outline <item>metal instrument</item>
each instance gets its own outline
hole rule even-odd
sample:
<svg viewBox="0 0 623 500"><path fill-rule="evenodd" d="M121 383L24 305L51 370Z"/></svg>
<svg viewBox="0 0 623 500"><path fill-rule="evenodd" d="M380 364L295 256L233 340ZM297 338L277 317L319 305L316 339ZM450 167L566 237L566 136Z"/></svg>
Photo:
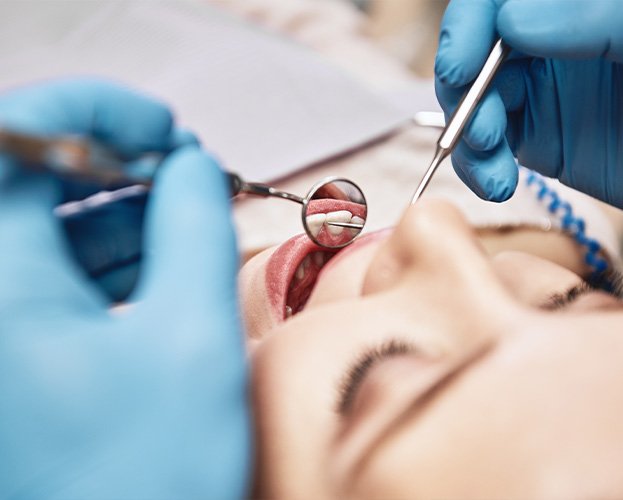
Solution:
<svg viewBox="0 0 623 500"><path fill-rule="evenodd" d="M272 197L290 200L302 205L301 217L303 226L310 239L319 245L328 248L341 248L351 243L363 229L367 216L367 202L361 189L353 182L347 179L336 177L327 177L314 184L304 198L285 192L264 184L244 182L238 175L229 173L232 186L232 196L242 193L255 196Z"/></svg>
<svg viewBox="0 0 623 500"><path fill-rule="evenodd" d="M145 197L151 188L152 178L140 170L132 169L130 160L104 145L80 136L41 137L0 129L0 151L18 160L21 166L36 172L50 172L62 178L91 184L106 189L84 199L59 205L55 210L56 215L62 218L74 217L124 199ZM310 239L319 245L328 248L340 248L352 242L363 229L367 216L367 203L361 189L353 182L344 178L328 177L314 184L305 197L294 195L264 184L247 182L235 173L228 173L232 197L242 194L265 197L274 197L289 200L302 205L302 224ZM163 157L163 153L156 152L141 156L139 163L153 163L152 174Z"/></svg>
<svg viewBox="0 0 623 500"><path fill-rule="evenodd" d="M440 164L452 151L461 137L462 132L489 86L501 64L511 50L499 39L495 44L475 81L456 108L452 116L447 123L437 142L434 156L428 168L416 189L411 201L411 205L418 200L426 188Z"/></svg>

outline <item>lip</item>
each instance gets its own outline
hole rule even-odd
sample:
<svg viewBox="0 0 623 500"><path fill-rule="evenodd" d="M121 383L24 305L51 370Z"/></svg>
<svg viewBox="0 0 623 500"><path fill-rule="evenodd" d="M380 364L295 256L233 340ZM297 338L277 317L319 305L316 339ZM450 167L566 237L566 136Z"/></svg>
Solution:
<svg viewBox="0 0 623 500"><path fill-rule="evenodd" d="M285 308L289 285L292 281L296 270L306 256L315 251L321 251L331 253L336 253L339 249L332 250L319 246L312 242L306 234L301 234L291 238L281 245L277 249L268 260L265 273L265 283L271 307L275 316L280 321L285 320Z"/></svg>
<svg viewBox="0 0 623 500"><path fill-rule="evenodd" d="M387 234L389 230L380 230L361 237L345 248L331 249L319 246L312 242L306 234L302 234L292 237L277 248L267 261L264 278L268 297L274 317L280 322L285 320L286 315L285 309L290 284L293 280L296 270L306 256L319 251L333 254L332 259L320 270L323 272L338 259L356 249L378 240Z"/></svg>
<svg viewBox="0 0 623 500"><path fill-rule="evenodd" d="M367 207L359 203L349 201L329 199L318 199L314 200L310 200L307 207L306 215L313 215L319 213L326 213L335 210L348 210L354 215L365 219L367 214Z"/></svg>
<svg viewBox="0 0 623 500"><path fill-rule="evenodd" d="M273 314L280 322L286 318L286 302L288 295L289 287L293 280L294 275L298 267L306 256L314 252L321 252L335 255L341 248L330 248L322 247L311 241L306 234L301 234L288 240L278 248L268 260L265 273L265 284L270 304ZM365 205L344 200L328 199L319 199L310 201L306 211L307 215L329 212L335 210L348 210L353 214L365 219L367 210Z"/></svg>
<svg viewBox="0 0 623 500"><path fill-rule="evenodd" d="M365 222L367 215L367 205L347 200L331 199L314 199L309 201L305 209L304 219L317 214L327 214L331 212L340 212L344 211L349 213L351 217L358 217ZM315 242L328 247L340 248L345 246L356 236L361 232L361 229L346 229L335 234L323 224L310 236Z"/></svg>
<svg viewBox="0 0 623 500"><path fill-rule="evenodd" d="M346 247L342 248L340 254L331 259L321 270L323 273L340 262L354 251L355 251L367 245L387 238L393 229L394 228L387 228L383 229L380 229L362 236L354 241L352 244Z"/></svg>

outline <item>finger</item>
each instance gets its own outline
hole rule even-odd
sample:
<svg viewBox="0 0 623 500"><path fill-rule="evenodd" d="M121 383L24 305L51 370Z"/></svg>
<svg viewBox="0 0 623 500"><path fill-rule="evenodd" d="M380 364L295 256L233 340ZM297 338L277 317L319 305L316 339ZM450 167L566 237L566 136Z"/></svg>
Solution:
<svg viewBox="0 0 623 500"><path fill-rule="evenodd" d="M171 136L171 150L190 145L194 145L198 146L200 142L196 135L190 130L186 128L182 127L174 127Z"/></svg>
<svg viewBox="0 0 623 500"><path fill-rule="evenodd" d="M474 80L482 67L492 47L496 37L496 29L495 25L498 8L494 0L452 0L449 5L442 20L439 41L439 45L435 63L435 74L443 85L451 87L461 87Z"/></svg>
<svg viewBox="0 0 623 500"><path fill-rule="evenodd" d="M496 89L492 88L485 96L463 131L463 138L470 148L481 151L493 150L505 136L506 124L506 111L501 98ZM451 116L463 95L468 90L463 88L450 88L442 85L436 80L435 88L440 102L444 102L443 108L447 118Z"/></svg>
<svg viewBox="0 0 623 500"><path fill-rule="evenodd" d="M526 95L526 81L532 60L523 59L505 62L500 68L494 80L495 87L498 92L500 97L507 112L511 112L519 110L524 106Z"/></svg>
<svg viewBox="0 0 623 500"><path fill-rule="evenodd" d="M620 0L578 0L571 2L567 0L510 0L501 7L497 22L500 34L506 42L514 48L534 56L549 58L569 58L576 59L593 58L602 56L618 62L623 62L623 8Z"/></svg>
<svg viewBox="0 0 623 500"><path fill-rule="evenodd" d="M457 174L471 190L484 200L499 202L509 199L513 194L517 186L518 178L518 168L506 140L503 140L494 150L487 152L481 152L470 149L463 140L459 143L452 154L452 163Z"/></svg>
<svg viewBox="0 0 623 500"><path fill-rule="evenodd" d="M216 304L224 307L221 315L226 316L235 312L235 280L238 261L234 234L231 218L229 193L225 176L211 157L195 146L187 146L170 155L160 170L149 201L146 217L146 230L143 274L134 299L143 301L149 310L157 309L174 304L176 310L192 311L196 318L201 317Z"/></svg>
<svg viewBox="0 0 623 500"><path fill-rule="evenodd" d="M5 94L0 99L0 126L34 134L54 135L71 133L91 136L113 147L125 155L132 156L147 151L169 151L172 140L172 114L166 106L152 99L106 81L91 79L77 79L73 80L59 80L49 83L20 88Z"/></svg>
<svg viewBox="0 0 623 500"><path fill-rule="evenodd" d="M45 305L64 303L73 307L79 302L83 307L100 308L101 303L98 297L88 293L88 288L84 285L82 275L67 253L64 239L52 211L60 196L60 188L57 182L49 176L21 175L5 175L0 182L0 247L2 251L0 262L0 314L14 314L20 304L32 307L36 305L39 314L44 314ZM5 157L0 157L0 168L8 169L10 161ZM36 300L45 299L43 303Z"/></svg>
<svg viewBox="0 0 623 500"><path fill-rule="evenodd" d="M548 177L559 178L566 157L572 157L574 153L570 151L565 152L562 137L561 109L559 105L564 96L559 95L562 89L553 83L560 79L573 78L573 76L560 71L556 61L550 59L534 58L524 66L523 78L525 83L523 102L509 118L508 141L521 164L535 170ZM570 110L577 115L566 117L572 123L586 123L595 109L586 108L583 102L577 102ZM586 133L594 133L589 126ZM595 68L585 68L586 72Z"/></svg>

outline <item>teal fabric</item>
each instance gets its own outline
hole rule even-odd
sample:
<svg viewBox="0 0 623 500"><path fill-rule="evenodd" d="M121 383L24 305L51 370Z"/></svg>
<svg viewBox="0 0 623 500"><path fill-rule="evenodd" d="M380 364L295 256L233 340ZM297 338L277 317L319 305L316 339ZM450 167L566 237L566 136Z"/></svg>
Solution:
<svg viewBox="0 0 623 500"><path fill-rule="evenodd" d="M0 498L240 498L247 494L250 469L250 428L246 392L247 376L236 296L237 251L231 220L227 182L217 164L186 133L181 145L169 110L159 103L112 84L88 79L47 82L0 95L0 125L31 133L50 134L78 133L89 135L133 155L148 150L170 151L155 178L155 186L145 209L141 271L129 309L110 314L107 297L71 256L69 240L51 210L66 194L65 186L50 176L29 174L5 156L0 156L0 480ZM96 245L83 251L98 252Z"/></svg>
<svg viewBox="0 0 623 500"><path fill-rule="evenodd" d="M501 202L513 195L517 182L517 168L514 156L523 165L618 207L623 207L623 8L618 0L452 0L443 18L435 67L437 96L447 116L453 111L469 83L475 78L495 40L500 36L513 50L479 109L466 129L464 137L452 156L453 166L463 181L482 198Z"/></svg>

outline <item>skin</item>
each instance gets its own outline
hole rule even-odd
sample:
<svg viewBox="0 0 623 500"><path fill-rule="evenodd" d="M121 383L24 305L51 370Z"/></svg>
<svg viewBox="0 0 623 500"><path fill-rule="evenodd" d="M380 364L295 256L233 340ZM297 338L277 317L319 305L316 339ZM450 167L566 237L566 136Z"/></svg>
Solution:
<svg viewBox="0 0 623 500"><path fill-rule="evenodd" d="M255 498L620 498L623 493L623 446L623 391L619 390L623 374L623 305L605 292L590 292L559 311L545 310L543 305L553 293L564 292L581 281L578 275L557 264L529 253L499 248L491 255L459 212L448 203L424 200L407 210L397 228L341 252L322 271L306 309L284 322L260 314L266 304L260 280L270 250L248 262L241 274L242 305L249 326L257 448ZM409 345L409 351L381 359L369 370L347 412L341 416L335 408L347 370L371 347L387 345L392 338Z"/></svg>

